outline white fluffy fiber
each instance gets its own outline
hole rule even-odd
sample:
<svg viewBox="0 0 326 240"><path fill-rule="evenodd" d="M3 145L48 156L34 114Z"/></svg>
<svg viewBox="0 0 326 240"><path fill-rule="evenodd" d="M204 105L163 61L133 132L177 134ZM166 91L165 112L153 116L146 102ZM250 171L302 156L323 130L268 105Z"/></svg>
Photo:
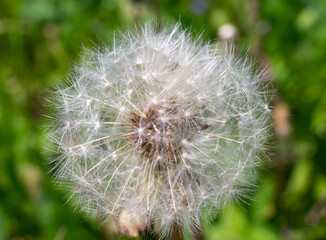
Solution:
<svg viewBox="0 0 326 240"><path fill-rule="evenodd" d="M55 176L59 182L69 186L73 196L79 199L78 205L83 210L92 212L106 220L111 217L118 219L122 212L141 217L146 225L153 224L158 232L164 233L175 223L191 228L199 227L203 209L210 209L213 215L228 202L242 198L252 186L256 177L255 167L261 163L260 155L264 151L269 132L270 120L269 97L262 83L262 74L256 71L246 57L236 57L231 47L223 45L205 43L199 39L194 40L187 31L181 29L180 24L170 27L159 28L153 23L141 25L137 30L128 30L116 39L112 47L100 50L86 50L83 59L69 76L69 85L58 88L54 95L54 102L57 112L50 135L62 156L55 160ZM159 118L154 121L162 121L156 135L150 136L154 144L174 141L178 146L174 156L168 155L164 158L159 154L150 154L150 158L141 154L142 135L149 131L146 126L135 127L130 120L133 114L143 115L155 105L155 109L161 109ZM166 132L170 123L173 129L172 138Z"/></svg>

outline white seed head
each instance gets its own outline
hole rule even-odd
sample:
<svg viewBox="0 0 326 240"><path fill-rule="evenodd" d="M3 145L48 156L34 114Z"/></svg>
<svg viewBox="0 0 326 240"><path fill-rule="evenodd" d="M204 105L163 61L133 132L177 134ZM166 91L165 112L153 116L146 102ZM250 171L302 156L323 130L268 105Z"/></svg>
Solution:
<svg viewBox="0 0 326 240"><path fill-rule="evenodd" d="M57 89L54 97L57 113L56 122L50 133L61 155L55 166L56 179L70 187L73 195L78 197L79 207L105 219L113 217L121 221L127 216L136 216L144 222L151 224L163 234L175 223L190 228L199 227L203 209L210 209L213 214L224 207L226 203L244 197L256 178L255 167L261 163L260 156L265 147L269 132L270 123L269 97L262 83L262 74L254 70L247 57L236 57L231 47L203 43L201 39L193 40L189 33L181 29L180 25L157 29L155 24L144 24L137 31L127 30L111 48L93 51L87 50L81 62L69 77L69 86Z"/></svg>

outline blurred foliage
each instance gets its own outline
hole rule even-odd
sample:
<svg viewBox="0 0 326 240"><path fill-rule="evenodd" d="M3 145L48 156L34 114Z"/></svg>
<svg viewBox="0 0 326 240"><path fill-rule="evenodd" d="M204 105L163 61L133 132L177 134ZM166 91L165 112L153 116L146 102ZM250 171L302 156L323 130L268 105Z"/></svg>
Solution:
<svg viewBox="0 0 326 240"><path fill-rule="evenodd" d="M326 0L260 0L195 0L191 1L185 0L78 0L1 0L0 5L0 239L110 239L110 234L93 220L75 212L70 204L65 204L65 191L57 188L52 182L44 159L52 158L44 149L45 141L42 129L45 99L52 85L59 82L78 56L83 46L89 47L109 42L114 30L131 26L137 21L155 17L169 22L181 20L183 26L189 27L197 34L203 33L208 39L215 40L220 27L228 22L237 26L239 37L235 43L242 49L250 48L249 53L261 67L265 67L270 73L270 79L278 89L274 103L276 132L269 167L261 173L260 187L253 195L253 201L249 200L249 204L236 204L228 208L210 225L204 225L205 239L306 239L326 239L326 50Z"/></svg>

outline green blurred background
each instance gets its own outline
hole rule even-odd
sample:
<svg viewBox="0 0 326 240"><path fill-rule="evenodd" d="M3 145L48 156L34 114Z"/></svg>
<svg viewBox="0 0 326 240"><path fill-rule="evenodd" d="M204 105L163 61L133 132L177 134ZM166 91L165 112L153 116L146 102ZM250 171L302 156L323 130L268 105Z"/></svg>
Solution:
<svg viewBox="0 0 326 240"><path fill-rule="evenodd" d="M246 239L250 240L289 239L326 239L326 20L326 0L246 0L207 0L181 1L111 0L0 0L0 239L114 239L107 227L99 227L95 220L76 212L70 204L65 202L65 190L59 189L53 184L45 162L52 156L43 149L46 143L41 126L44 122L45 98L53 85L58 84L76 60L83 46L90 47L109 42L114 30L131 26L137 21L153 17L171 22L181 20L183 27L190 27L196 35L204 31L207 39L233 40L240 49L249 49L249 54L268 74L270 79L278 90L273 103L275 118L275 135L267 166L260 174L259 187L247 204L234 205L223 213L210 225L204 225L204 239Z"/></svg>

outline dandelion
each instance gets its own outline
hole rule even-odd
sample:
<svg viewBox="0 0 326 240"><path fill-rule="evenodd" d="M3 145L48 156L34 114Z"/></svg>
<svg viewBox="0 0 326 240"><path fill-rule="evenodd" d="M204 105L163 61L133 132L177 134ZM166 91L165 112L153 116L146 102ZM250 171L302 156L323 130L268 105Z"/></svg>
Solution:
<svg viewBox="0 0 326 240"><path fill-rule="evenodd" d="M151 227L163 237L175 226L192 230L199 229L203 211L209 211L212 217L229 202L236 201L245 197L253 185L257 174L255 170L261 159L269 133L270 120L269 97L262 83L262 73L256 71L246 57L236 57L232 48L216 44L205 43L199 38L194 40L188 31L182 30L179 23L171 28L165 27L157 29L154 24L144 24L136 30L129 30L121 34L119 40L115 39L112 47L93 51L87 50L80 64L77 64L69 79L69 86L58 88L55 94L56 122L50 133L61 155L55 162L55 176L59 182L68 185L80 209L93 213L105 221L111 218L116 219L122 232L134 236Z"/></svg>

